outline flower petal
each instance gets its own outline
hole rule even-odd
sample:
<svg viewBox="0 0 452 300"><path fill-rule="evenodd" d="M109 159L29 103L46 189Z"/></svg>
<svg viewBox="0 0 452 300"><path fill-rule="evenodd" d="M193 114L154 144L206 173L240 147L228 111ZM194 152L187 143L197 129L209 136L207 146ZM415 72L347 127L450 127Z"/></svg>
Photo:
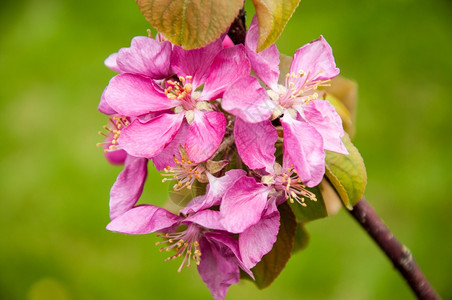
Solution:
<svg viewBox="0 0 452 300"><path fill-rule="evenodd" d="M202 254L202 258L198 270L201 277L209 289L214 299L224 299L230 285L238 283L240 279L240 274L235 255L225 246L216 242L212 242L205 238L200 239L200 247Z"/></svg>
<svg viewBox="0 0 452 300"><path fill-rule="evenodd" d="M256 224L251 226L239 235L239 247L243 263L247 268L251 269L260 261L262 257L270 251L276 241L280 225L280 215L274 202L273 202L260 221Z"/></svg>
<svg viewBox="0 0 452 300"><path fill-rule="evenodd" d="M132 39L131 46L130 48L124 48L120 49L117 55L116 61L121 73L128 73L146 76L155 79L162 79L171 76L170 67L172 47L170 43L166 41L162 42L159 42L151 38L143 36L137 36Z"/></svg>
<svg viewBox="0 0 452 300"><path fill-rule="evenodd" d="M192 161L198 162L202 162L210 158L218 148L222 141L226 130L226 120L223 113L214 111L204 111L194 110L194 120L189 126L186 143L184 147L187 154Z"/></svg>
<svg viewBox="0 0 452 300"><path fill-rule="evenodd" d="M192 215L185 218L184 222L188 222L195 223L204 227L208 229L219 230L225 230L221 223L220 222L220 213L221 212L207 209L198 212Z"/></svg>
<svg viewBox="0 0 452 300"><path fill-rule="evenodd" d="M112 231L128 234L144 234L161 231L174 225L180 221L180 217L179 217L164 209L153 205L140 205L131 209L114 219L107 225L106 229Z"/></svg>
<svg viewBox="0 0 452 300"><path fill-rule="evenodd" d="M163 149L161 153L153 157L152 160L157 170L162 171L166 166L175 167L176 165L174 158L181 159L180 148L185 142L187 136L188 130L188 124L183 120L182 123L177 133L172 141Z"/></svg>
<svg viewBox="0 0 452 300"><path fill-rule="evenodd" d="M293 166L297 172L299 177L305 185L312 187L318 185L321 181L323 177L325 169L325 154L323 146L323 141L322 137L315 128L305 122L294 120L289 113L285 113L281 121L284 133L283 150L283 167L285 168Z"/></svg>
<svg viewBox="0 0 452 300"><path fill-rule="evenodd" d="M161 88L150 79L141 76L129 74L119 74L111 79L109 84L104 92L105 99L112 109L113 109L119 114L125 116L139 116L151 112L163 111L174 107L178 105L179 101L170 100L164 93Z"/></svg>
<svg viewBox="0 0 452 300"><path fill-rule="evenodd" d="M241 233L249 227L259 222L262 216L262 213L267 205L267 197L272 187L265 186L261 183L257 183L254 178L244 176L237 180L234 184L225 194L220 205L221 218L221 222L228 232L235 233Z"/></svg>
<svg viewBox="0 0 452 300"><path fill-rule="evenodd" d="M112 115L117 114L117 113L107 102L105 98L105 90L106 90L105 88L102 94L101 99L98 106L98 110L102 113L108 115Z"/></svg>
<svg viewBox="0 0 452 300"><path fill-rule="evenodd" d="M204 236L210 241L227 247L227 250L230 250L235 256L237 260L237 262L240 268L244 271L254 280L254 276L250 269L245 266L241 260L241 256L237 239L236 239L229 233L227 233L223 231L207 231Z"/></svg>
<svg viewBox="0 0 452 300"><path fill-rule="evenodd" d="M222 43L222 47L225 48L233 47L234 45L233 41L232 41L228 35L224 35L226 36L224 37Z"/></svg>
<svg viewBox="0 0 452 300"><path fill-rule="evenodd" d="M309 43L303 46L296 51L293 58L293 61L289 71L298 74L299 71L310 72L308 79L308 81L319 80L327 80L336 77L340 71L336 66L330 45L329 45L322 35L320 38Z"/></svg>
<svg viewBox="0 0 452 300"><path fill-rule="evenodd" d="M344 154L349 154L341 139L344 135L344 132L341 119L332 105L327 100L315 100L306 105L303 106L303 114L307 122L310 124L322 135L324 144L324 149Z"/></svg>
<svg viewBox="0 0 452 300"><path fill-rule="evenodd" d="M139 158L128 155L126 158L124 168L117 178L110 191L110 217L112 220L130 209L135 205L142 193L147 174L147 159L143 158Z"/></svg>
<svg viewBox="0 0 452 300"><path fill-rule="evenodd" d="M233 47L223 49L215 58L209 71L208 77L207 77L203 91L198 100L212 100L221 97L226 88L228 87L237 80L242 77L249 74L251 69L250 63L246 55L244 45L237 45Z"/></svg>
<svg viewBox="0 0 452 300"><path fill-rule="evenodd" d="M152 158L162 152L162 151L173 139L177 133L182 123L184 116L183 112L179 114L162 114L144 123L138 119L134 120L131 124L123 129L118 140L119 145L129 154L134 156Z"/></svg>
<svg viewBox="0 0 452 300"><path fill-rule="evenodd" d="M245 43L246 51L252 67L257 76L269 87L273 90L277 90L278 79L280 71L279 73L280 54L277 48L274 44L263 50L257 53L258 36L259 38L257 19L258 18L254 17L247 32Z"/></svg>
<svg viewBox="0 0 452 300"><path fill-rule="evenodd" d="M120 72L122 72L117 64L117 57L118 53L113 53L107 57L104 62L105 66L106 66L110 69L119 73Z"/></svg>
<svg viewBox="0 0 452 300"><path fill-rule="evenodd" d="M239 169L233 169L227 172L221 177L215 177L209 173L207 175L209 179L209 183L207 186L207 190L205 195L196 197L186 205L186 207L179 212L186 215L194 213L204 209L209 208L215 205L219 205L224 194L237 180L246 175L246 171Z"/></svg>
<svg viewBox="0 0 452 300"><path fill-rule="evenodd" d="M261 87L257 78L247 75L238 80L234 83L225 91L221 105L223 109L249 123L257 123L269 119L274 109L275 105L273 101L269 97L265 89Z"/></svg>
<svg viewBox="0 0 452 300"><path fill-rule="evenodd" d="M268 120L258 123L248 123L240 119L236 119L234 127L234 137L237 150L243 162L251 169L257 169L266 168L268 172L272 172L275 159L274 153L276 152L275 144L278 138L277 132L270 120Z"/></svg>
<svg viewBox="0 0 452 300"><path fill-rule="evenodd" d="M112 145L111 142L113 138L113 137L110 136L105 139L103 148L104 150L104 156L109 163L113 165L119 165L124 164L125 160L127 156L127 152L121 149L112 151L108 151L109 146Z"/></svg>
<svg viewBox="0 0 452 300"><path fill-rule="evenodd" d="M192 83L195 89L202 84L205 83L211 65L215 57L222 49L222 44L221 39L217 39L217 40L199 49L186 50L178 46L174 46L171 64L173 71L179 76L193 76Z"/></svg>

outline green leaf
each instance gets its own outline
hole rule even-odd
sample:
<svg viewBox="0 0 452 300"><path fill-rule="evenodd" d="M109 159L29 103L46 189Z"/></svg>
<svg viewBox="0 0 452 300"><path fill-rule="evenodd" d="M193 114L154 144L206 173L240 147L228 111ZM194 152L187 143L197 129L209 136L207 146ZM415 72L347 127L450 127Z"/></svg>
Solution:
<svg viewBox="0 0 452 300"><path fill-rule="evenodd" d="M310 237L303 223L298 223L294 240L294 246L292 252L293 253L299 252L300 251L306 248L309 242Z"/></svg>
<svg viewBox="0 0 452 300"><path fill-rule="evenodd" d="M294 240L296 232L297 224L295 217L287 203L284 203L279 205L278 209L280 213L280 228L277 236L277 240L273 246L272 250L264 256L262 259L252 270L255 277L255 283L260 290L270 285L276 278L284 268L288 260L290 259L294 244Z"/></svg>
<svg viewBox="0 0 452 300"><path fill-rule="evenodd" d="M301 0L252 0L254 5L258 20L259 29L258 52L266 48L272 44L278 39L287 23Z"/></svg>
<svg viewBox="0 0 452 300"><path fill-rule="evenodd" d="M240 10L243 6L244 0L230 0L226 1L222 0L137 0L140 10L147 20L172 43L179 45L186 49L200 48L212 42L220 37L232 23Z"/></svg>
<svg viewBox="0 0 452 300"><path fill-rule="evenodd" d="M362 158L358 150L351 142L348 134L345 134L343 140L345 146L350 154L347 155L326 151L326 176L332 184L336 190L345 206L350 209L360 200L364 192L367 181L367 176L365 166Z"/></svg>
<svg viewBox="0 0 452 300"><path fill-rule="evenodd" d="M305 198L306 207L302 205L295 201L289 204L296 218L297 222L306 222L315 220L321 218L328 216L324 200L321 191L320 185L312 188L305 188L316 195L317 201L313 201L308 198Z"/></svg>

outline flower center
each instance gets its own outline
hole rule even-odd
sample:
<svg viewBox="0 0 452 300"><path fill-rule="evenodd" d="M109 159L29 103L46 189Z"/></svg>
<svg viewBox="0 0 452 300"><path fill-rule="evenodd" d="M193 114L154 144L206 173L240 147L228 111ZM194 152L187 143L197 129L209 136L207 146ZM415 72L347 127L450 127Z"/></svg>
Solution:
<svg viewBox="0 0 452 300"><path fill-rule="evenodd" d="M106 137L106 141L102 143L98 143L97 146L104 146L104 152L109 152L113 151L120 150L118 143L118 139L123 128L131 124L126 117L114 116L113 117L109 117L108 124L103 127L106 131L106 132L99 131L99 134Z"/></svg>
<svg viewBox="0 0 452 300"><path fill-rule="evenodd" d="M163 238L164 240L160 242L156 242L156 246L157 245L167 244L168 245L160 248L160 252L167 251L175 250L177 253L164 260L167 261L172 260L183 256L183 260L178 270L179 273L184 266L189 267L191 266L191 260L193 259L198 266L201 261L201 256L202 254L199 247L199 238L202 233L202 228L195 224L189 224L186 230L179 232L171 233L167 233L163 235L158 234L157 236Z"/></svg>
<svg viewBox="0 0 452 300"><path fill-rule="evenodd" d="M281 93L279 102L282 107L288 108L295 104L308 104L309 102L318 98L318 93L315 92L319 87L330 86L330 80L312 80L317 77L323 71L321 70L312 76L311 75L311 71L305 72L304 70L300 70L296 73L294 72L286 74L285 85L286 93Z"/></svg>
<svg viewBox="0 0 452 300"><path fill-rule="evenodd" d="M297 202L301 205L305 207L308 205L305 202L305 197L313 201L317 201L315 194L307 190L305 185L301 181L296 172L295 168L288 168L284 173L275 176L275 189L283 191L287 200L291 203Z"/></svg>
<svg viewBox="0 0 452 300"><path fill-rule="evenodd" d="M181 153L181 158L180 160L175 157L173 159L176 165L175 167L168 166L164 168L164 173L160 175L167 177L162 179L162 182L165 182L169 180L175 180L179 181L173 186L174 191L178 191L184 188L190 189L195 181L207 176L203 173L207 170L204 165L195 163L188 159L187 158L184 153Z"/></svg>
<svg viewBox="0 0 452 300"><path fill-rule="evenodd" d="M170 80L166 81L166 88L164 92L169 99L174 100L180 100L184 109L189 110L193 109L196 105L196 101L192 95L193 88L192 81L192 76L186 76L184 77L180 76L178 81Z"/></svg>

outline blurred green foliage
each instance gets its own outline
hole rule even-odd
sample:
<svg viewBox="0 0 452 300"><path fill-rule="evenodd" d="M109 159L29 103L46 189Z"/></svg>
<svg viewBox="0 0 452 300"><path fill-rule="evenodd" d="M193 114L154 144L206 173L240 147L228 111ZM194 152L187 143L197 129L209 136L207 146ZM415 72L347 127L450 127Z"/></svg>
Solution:
<svg viewBox="0 0 452 300"><path fill-rule="evenodd" d="M25 1L2 1L0 5L0 146L0 299L150 299L159 298L209 299L209 293L194 269L177 273L178 262L162 262L166 256L157 250L154 236L129 236L111 233L104 229L108 221L108 192L121 168L108 165L95 144L103 139L96 133L107 121L96 109L102 91L114 73L102 65L108 54L128 45L134 35L145 35L148 24L141 15L135 1L29 0ZM452 5L447 1L384 0L380 1L322 1L304 0L278 42L280 51L290 55L300 46L323 34L331 45L342 74L359 82L359 101L355 143L365 160L369 177L366 196L398 238L409 247L428 278L444 299L452 298L450 275L452 264L451 216L452 204L450 200L452 160L451 84L452 80ZM307 224L311 236L310 245L292 258L287 267L271 287L260 292L248 280L230 288L228 299L408 299L414 297L391 264L343 209L338 215ZM142 202L161 204L165 201L167 189L156 172L151 171Z"/></svg>

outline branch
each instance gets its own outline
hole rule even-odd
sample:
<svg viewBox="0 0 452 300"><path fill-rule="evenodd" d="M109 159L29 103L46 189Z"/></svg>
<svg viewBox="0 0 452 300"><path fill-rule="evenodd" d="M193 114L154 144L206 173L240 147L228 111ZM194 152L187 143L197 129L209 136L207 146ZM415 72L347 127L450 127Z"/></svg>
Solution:
<svg viewBox="0 0 452 300"><path fill-rule="evenodd" d="M385 225L375 211L363 197L353 208L353 210L349 212L357 221L369 234L378 245L384 252L392 262L394 266L401 274L410 286L413 291L419 299L440 299L433 288L426 279L413 257L409 249L399 242Z"/></svg>
<svg viewBox="0 0 452 300"><path fill-rule="evenodd" d="M242 8L239 12L238 16L235 19L233 23L232 23L228 32L228 36L230 37L234 44L243 44L245 43L246 31L246 11Z"/></svg>

